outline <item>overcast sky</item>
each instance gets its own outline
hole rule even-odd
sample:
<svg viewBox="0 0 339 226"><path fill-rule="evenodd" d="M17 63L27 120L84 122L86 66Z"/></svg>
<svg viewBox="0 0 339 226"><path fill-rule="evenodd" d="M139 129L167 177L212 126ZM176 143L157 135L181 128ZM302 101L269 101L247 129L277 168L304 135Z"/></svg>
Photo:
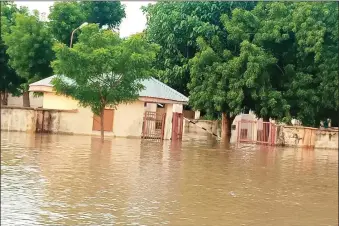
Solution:
<svg viewBox="0 0 339 226"><path fill-rule="evenodd" d="M153 3L155 2L147 1L122 1L122 3L126 6L125 10L126 14L126 18L124 18L120 26L120 36L122 37L126 37L130 35L135 33L140 32L145 28L146 22L146 18L143 14L140 8L140 7L144 5L148 5L149 3ZM19 6L26 6L31 10L37 9L40 13L46 12L46 17L47 17L49 13L49 8L52 4L53 6L53 1L15 1L15 3Z"/></svg>

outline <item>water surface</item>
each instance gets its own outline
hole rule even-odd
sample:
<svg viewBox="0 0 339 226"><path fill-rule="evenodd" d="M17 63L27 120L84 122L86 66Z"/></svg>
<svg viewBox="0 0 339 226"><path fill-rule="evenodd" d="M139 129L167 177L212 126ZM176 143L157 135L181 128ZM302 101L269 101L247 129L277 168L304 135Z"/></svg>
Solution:
<svg viewBox="0 0 339 226"><path fill-rule="evenodd" d="M226 148L208 137L194 134L186 136L182 143L143 141L135 139L109 139L101 146L99 138L86 136L46 135L30 135L25 133L1 132L1 225L183 225L249 225L253 226L274 225L303 225L307 226L338 225L338 150L313 150L289 148L276 148L245 146Z"/></svg>

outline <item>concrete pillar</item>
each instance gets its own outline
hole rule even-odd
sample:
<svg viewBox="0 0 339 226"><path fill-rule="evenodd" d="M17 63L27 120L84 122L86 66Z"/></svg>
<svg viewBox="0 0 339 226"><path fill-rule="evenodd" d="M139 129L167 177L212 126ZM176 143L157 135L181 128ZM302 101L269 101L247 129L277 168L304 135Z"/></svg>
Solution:
<svg viewBox="0 0 339 226"><path fill-rule="evenodd" d="M182 113L183 113L183 105L181 104L173 104L173 112Z"/></svg>
<svg viewBox="0 0 339 226"><path fill-rule="evenodd" d="M173 104L166 104L165 107L166 117L165 122L164 139L167 140L171 139L172 130L172 126L173 110Z"/></svg>
<svg viewBox="0 0 339 226"><path fill-rule="evenodd" d="M200 111L195 111L195 114L194 119L197 119L195 120L200 119Z"/></svg>

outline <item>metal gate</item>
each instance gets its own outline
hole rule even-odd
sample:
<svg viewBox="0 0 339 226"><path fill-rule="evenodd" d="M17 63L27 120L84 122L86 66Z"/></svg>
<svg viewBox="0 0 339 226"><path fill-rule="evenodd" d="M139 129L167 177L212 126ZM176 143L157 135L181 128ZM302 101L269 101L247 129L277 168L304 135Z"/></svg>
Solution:
<svg viewBox="0 0 339 226"><path fill-rule="evenodd" d="M183 127L183 120L184 118L182 113L177 113L176 111L174 114L173 112L172 127L172 140L180 140L182 139Z"/></svg>
<svg viewBox="0 0 339 226"><path fill-rule="evenodd" d="M237 124L237 141L240 142L256 143L259 144L273 145L275 144L276 136L276 125L270 122L255 121L249 120L240 120Z"/></svg>
<svg viewBox="0 0 339 226"><path fill-rule="evenodd" d="M144 117L142 129L142 138L145 139L163 139L164 137L164 133L165 123L166 113L159 113L147 111L144 113Z"/></svg>

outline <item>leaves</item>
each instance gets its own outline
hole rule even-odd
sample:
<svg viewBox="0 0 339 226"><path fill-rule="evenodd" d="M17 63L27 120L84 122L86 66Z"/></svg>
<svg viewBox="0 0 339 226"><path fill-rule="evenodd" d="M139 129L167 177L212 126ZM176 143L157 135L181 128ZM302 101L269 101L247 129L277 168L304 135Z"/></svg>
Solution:
<svg viewBox="0 0 339 226"><path fill-rule="evenodd" d="M53 73L52 69L49 62L54 58L54 54L52 50L52 36L49 31L46 23L39 20L39 18L35 15L28 15L17 13L19 14L15 14L15 25L10 27L10 33L5 33L4 38L5 43L8 47L7 51L6 51L10 58L9 61L10 66L22 77L26 79L28 83L30 83L49 76Z"/></svg>
<svg viewBox="0 0 339 226"><path fill-rule="evenodd" d="M338 14L335 3L291 3L276 2L272 3L260 3L252 10L236 8L229 14L221 15L220 20L227 34L226 38L216 31L213 37L214 43L207 36L196 39L199 49L194 58L190 60L190 74L191 80L189 84L190 96L190 104L197 109L203 109L209 112L231 112L235 115L246 109L252 109L260 117L284 120L294 117L301 120L306 125L316 126L319 121L332 115L339 108L338 101L338 42L338 29L332 29L338 26L338 21L334 19Z"/></svg>
<svg viewBox="0 0 339 226"><path fill-rule="evenodd" d="M11 2L1 2L1 32L2 36L0 36L0 66L1 70L0 85L0 92L9 92L13 94L13 95L17 95L21 93L20 85L25 82L25 79L19 76L13 68L9 64L9 57L7 53L7 48L9 48L5 44L3 40L3 36L11 32L10 29L15 23L14 17L16 13L22 13L27 14L28 9L23 7L17 8L15 4Z"/></svg>
<svg viewBox="0 0 339 226"><path fill-rule="evenodd" d="M102 1L86 2L67 1L63 2L55 2L51 8L49 16L51 31L56 39L64 44L69 45L72 31L78 27L85 22L92 23L98 23L100 27L106 25L110 27L110 28L114 28L120 25L121 21L125 16L124 6L120 2L116 1ZM73 43L76 43L78 35L78 33L75 33L73 39Z"/></svg>
<svg viewBox="0 0 339 226"><path fill-rule="evenodd" d="M90 106L94 113L99 114L106 105L114 107L121 103L132 101L138 98L138 93L143 87L140 82L144 79L148 78L153 75L152 62L155 58L156 54L159 49L157 45L147 43L142 34L137 34L126 39L121 39L118 34L109 30L99 29L99 25L91 24L82 29L82 33L79 36L79 41L70 49L64 44L58 43L53 47L57 58L52 64L55 71L59 76L53 81L57 92L70 96L78 100L82 106Z"/></svg>
<svg viewBox="0 0 339 226"><path fill-rule="evenodd" d="M226 13L230 13L232 7L241 7L250 9L254 7L254 2L160 2L143 8L147 18L147 22L146 35L149 41L160 44L161 48L154 66L159 70L158 78L183 94L188 95L189 93L187 86L190 79L190 69L188 66L189 59L193 58L197 51L198 47L196 41L197 37L202 37L210 42L215 34L219 34L221 38L226 38L226 33L221 23L220 18L221 14Z"/></svg>

